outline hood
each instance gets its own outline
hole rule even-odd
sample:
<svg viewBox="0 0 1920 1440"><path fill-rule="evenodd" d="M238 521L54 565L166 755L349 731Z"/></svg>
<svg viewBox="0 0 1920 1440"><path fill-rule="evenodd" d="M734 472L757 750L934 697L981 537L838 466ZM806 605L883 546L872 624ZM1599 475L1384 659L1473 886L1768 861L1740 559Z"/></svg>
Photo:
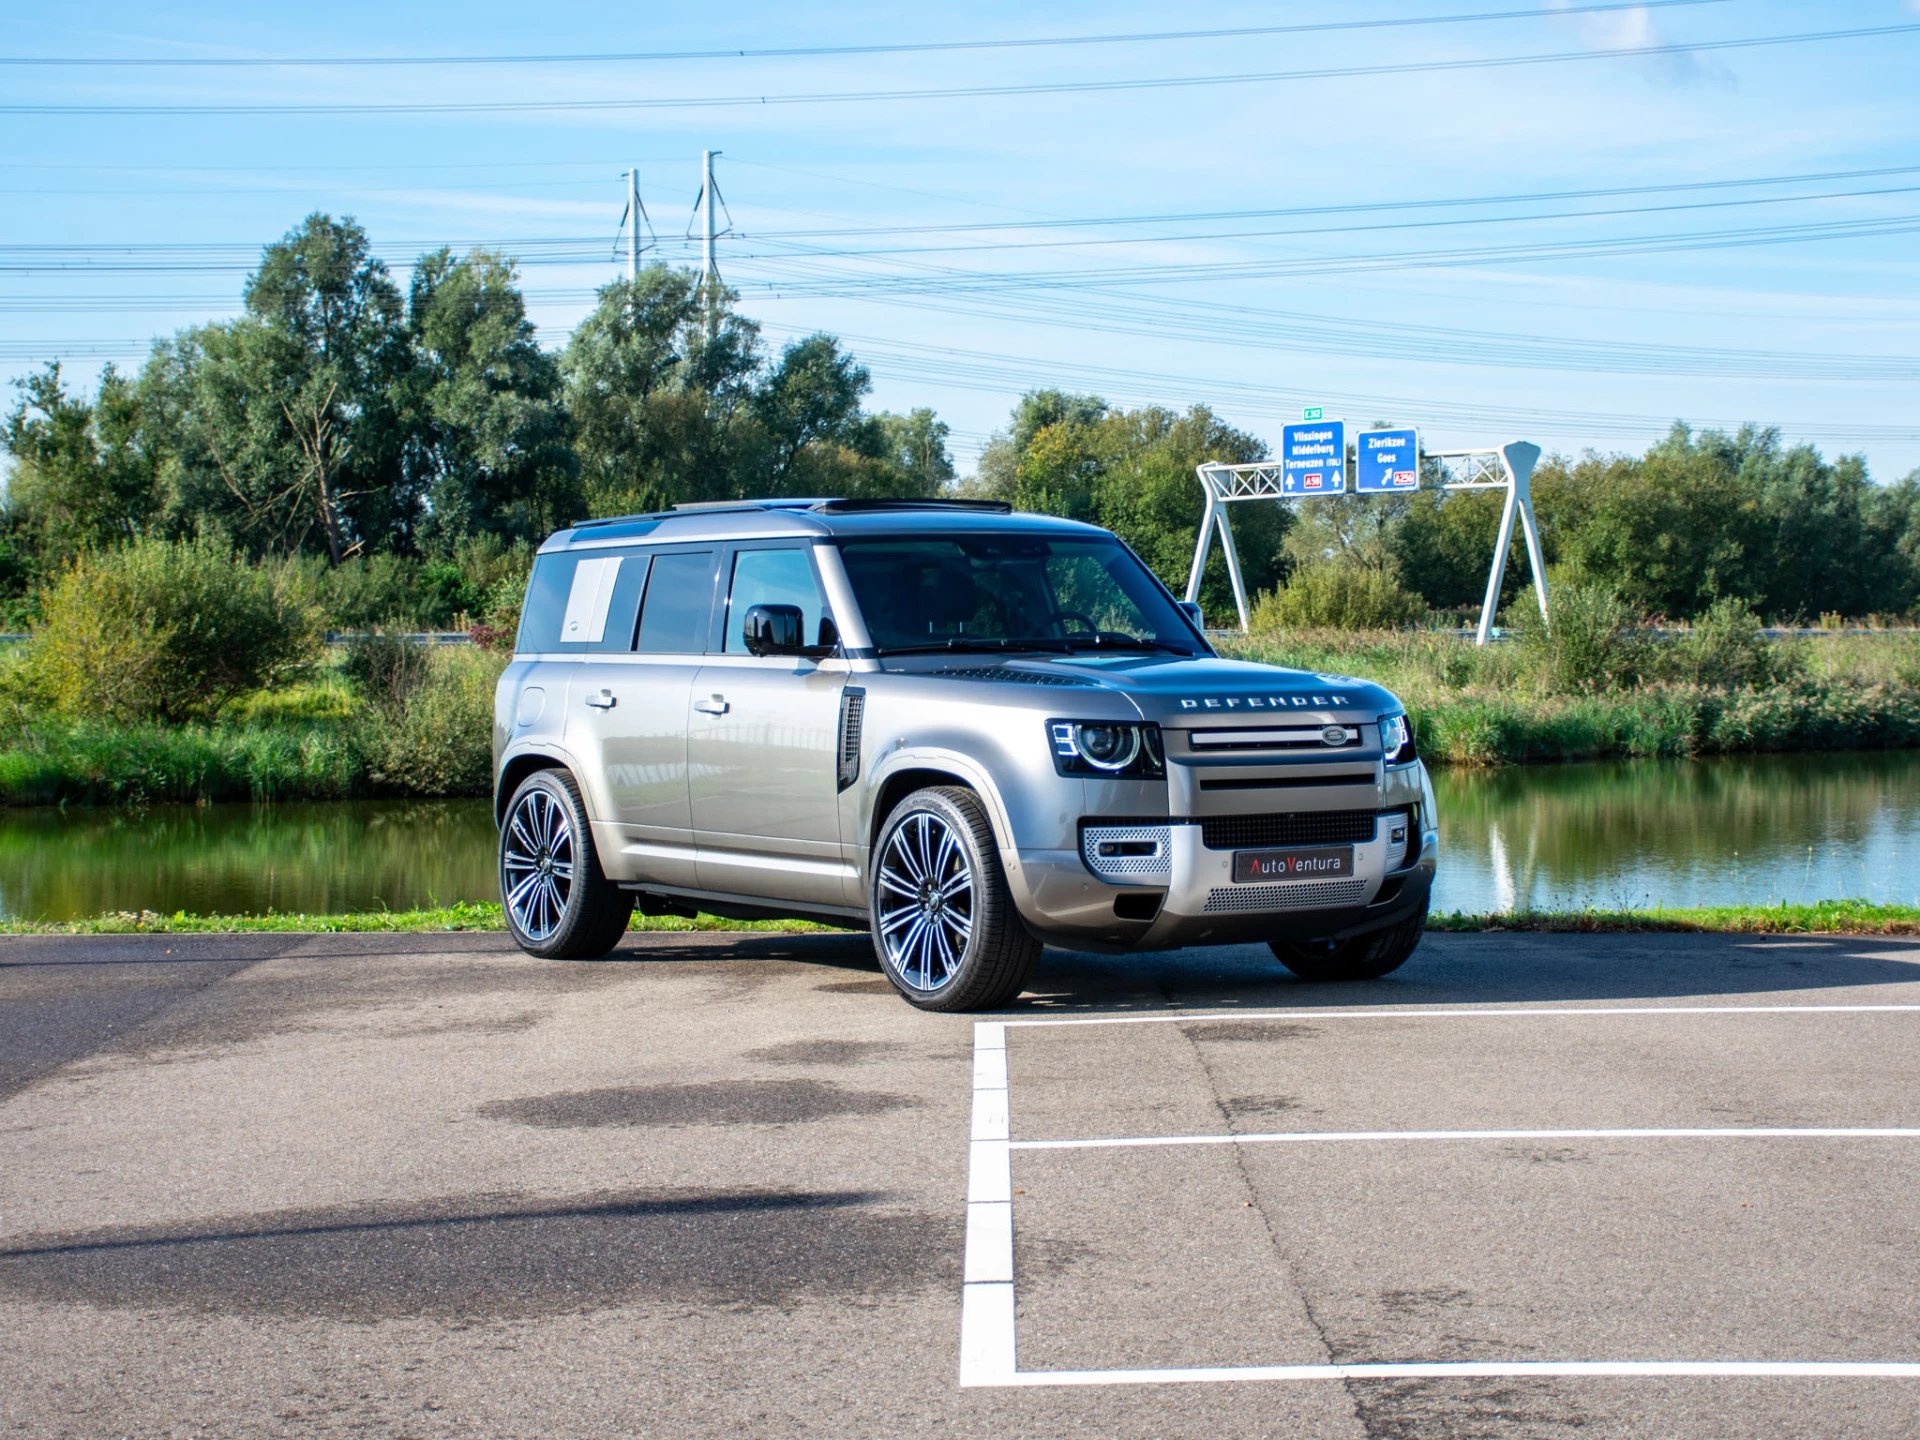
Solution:
<svg viewBox="0 0 1920 1440"><path fill-rule="evenodd" d="M929 667L931 673L958 679L1079 689L1095 688L1126 695L1145 717L1169 728L1211 728L1293 717L1305 720L1335 719L1368 721L1403 707L1385 688L1355 677L1298 670L1208 656L1188 657L1130 654L1018 658L1001 662L974 656Z"/></svg>

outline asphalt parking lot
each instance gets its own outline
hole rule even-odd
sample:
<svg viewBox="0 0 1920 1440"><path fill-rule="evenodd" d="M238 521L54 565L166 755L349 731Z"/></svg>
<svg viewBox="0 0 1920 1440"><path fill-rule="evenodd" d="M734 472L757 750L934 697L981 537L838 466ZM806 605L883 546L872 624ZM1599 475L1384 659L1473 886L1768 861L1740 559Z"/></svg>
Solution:
<svg viewBox="0 0 1920 1440"><path fill-rule="evenodd" d="M1363 988L1300 984L1253 948L1119 959L1049 952L1027 1002L996 1017L927 1017L891 997L860 936L648 936L596 965L532 962L495 936L0 938L0 1433L24 1435L955 1436L1890 1436L1920 1433L1920 943L1879 938L1431 936L1403 972Z"/></svg>

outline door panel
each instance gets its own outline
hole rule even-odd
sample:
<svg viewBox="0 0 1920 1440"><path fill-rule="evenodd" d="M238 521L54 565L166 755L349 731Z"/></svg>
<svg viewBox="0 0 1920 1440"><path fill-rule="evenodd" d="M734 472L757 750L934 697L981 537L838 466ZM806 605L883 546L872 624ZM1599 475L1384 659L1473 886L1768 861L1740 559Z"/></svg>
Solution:
<svg viewBox="0 0 1920 1440"><path fill-rule="evenodd" d="M569 746L584 762L582 780L604 869L612 879L688 887L696 884L687 775L687 729L693 680L702 662L714 587L715 551L655 552L640 603L636 638L632 622L606 639L609 652L583 659L568 690L567 715Z"/></svg>
<svg viewBox="0 0 1920 1440"><path fill-rule="evenodd" d="M708 657L693 686L688 762L699 884L706 889L821 904L848 905L851 873L840 851L837 761L839 698L847 676L838 661L823 668L815 658L751 656L744 641L745 612L755 604L794 605L801 613L803 634L810 643L827 637L822 625L828 618L808 546L741 545L724 564L727 598L718 618L721 654Z"/></svg>
<svg viewBox="0 0 1920 1440"><path fill-rule="evenodd" d="M687 716L692 685L698 666L693 657L604 657L581 664L568 691L568 748L584 761L583 785L603 865L610 878L686 886L694 885L687 780Z"/></svg>
<svg viewBox="0 0 1920 1440"><path fill-rule="evenodd" d="M688 770L699 888L821 904L858 904L849 889L853 872L841 855L836 757L840 694L847 677L843 669L823 669L808 660L711 657L695 678L691 695Z"/></svg>

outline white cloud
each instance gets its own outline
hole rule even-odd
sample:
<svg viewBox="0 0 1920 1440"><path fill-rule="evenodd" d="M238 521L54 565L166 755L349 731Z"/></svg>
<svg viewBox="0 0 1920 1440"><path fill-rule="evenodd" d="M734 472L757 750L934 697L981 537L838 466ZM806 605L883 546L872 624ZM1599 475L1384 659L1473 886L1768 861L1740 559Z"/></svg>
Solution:
<svg viewBox="0 0 1920 1440"><path fill-rule="evenodd" d="M1641 5L1618 11L1569 16L1583 45L1594 50L1609 50L1651 48L1675 43L1647 6ZM1732 83L1733 75L1725 67L1705 61L1695 52L1683 49L1645 57L1635 63L1652 77L1670 84ZM1909 0L1909 4L1920 5L1920 0ZM1564 0L1554 8L1563 8Z"/></svg>

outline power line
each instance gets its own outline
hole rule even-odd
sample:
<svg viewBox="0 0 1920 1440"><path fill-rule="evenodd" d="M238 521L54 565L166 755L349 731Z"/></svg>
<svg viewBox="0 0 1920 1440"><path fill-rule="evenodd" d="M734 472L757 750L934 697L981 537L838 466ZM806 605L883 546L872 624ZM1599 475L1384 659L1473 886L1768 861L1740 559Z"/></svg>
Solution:
<svg viewBox="0 0 1920 1440"><path fill-rule="evenodd" d="M1193 397L1197 403L1229 403L1244 413L1271 414L1273 418L1294 420L1302 402L1334 404L1352 411L1526 427L1550 426L1596 434L1633 434L1665 430L1675 416L1439 402L1427 397L1351 393L1256 384L1248 381L1037 359L1031 356L923 344L841 332L837 339L854 344L863 358L885 364L889 380L904 375L938 381L949 378L959 388L1005 393L1014 387L1083 387L1113 396L1115 383L1136 388L1118 393L1145 394L1140 385L1160 392ZM1881 441L1920 441L1920 426L1875 424L1837 425L1827 422L1783 422L1779 427L1793 433ZM1735 428L1741 421L1698 419L1691 423L1704 427ZM799 335L810 332L776 325L762 326L772 334Z"/></svg>
<svg viewBox="0 0 1920 1440"><path fill-rule="evenodd" d="M1486 215L1334 226L1029 241L999 241L971 244L824 250L813 252L823 257L853 257L924 254L961 254L1292 237L1532 223L1571 219L1609 218L1845 199L1876 198L1920 192L1920 185L1861 190L1585 210L1543 212L1515 215ZM771 239L771 235L746 232L744 239Z"/></svg>
<svg viewBox="0 0 1920 1440"><path fill-rule="evenodd" d="M187 68L437 66L552 64L827 57L1076 46L1080 45L1177 42L1440 26L1452 24L1562 17L1635 10L1728 3L1724 0L1634 0L1630 3L1600 3L1528 9L1216 29L873 44L691 50L357 56L176 56L154 57L108 56L0 56L0 66Z"/></svg>
<svg viewBox="0 0 1920 1440"><path fill-rule="evenodd" d="M1678 182L1648 185L1401 200L1375 200L1342 204L1222 211L1183 212L1009 221L988 221L897 226L861 226L830 229L762 231L753 232L760 239L808 239L895 235L908 235L1182 223L1205 223L1333 214L1395 212L1404 210L1566 201L1836 181L1920 174L1920 164L1851 170Z"/></svg>
<svg viewBox="0 0 1920 1440"><path fill-rule="evenodd" d="M661 98L616 97L570 100L336 103L332 102L151 105L139 104L0 104L0 114L59 116L157 115L356 115L603 112L1026 96L1208 87L1479 70L1721 51L1855 39L1892 37L1920 32L1918 23L1852 29L1469 59L1404 62L1249 73L921 89Z"/></svg>
<svg viewBox="0 0 1920 1440"><path fill-rule="evenodd" d="M966 293L990 290L1056 289L1230 279L1261 279L1402 269L1443 268L1562 259L1698 251L1910 233L1920 229L1920 213L1897 216L1727 230L1682 232L1608 238L1379 253L1367 255L1023 272L955 272L949 275L826 278L785 287L788 294L840 298L864 290L909 293ZM772 258L748 255L741 259Z"/></svg>

